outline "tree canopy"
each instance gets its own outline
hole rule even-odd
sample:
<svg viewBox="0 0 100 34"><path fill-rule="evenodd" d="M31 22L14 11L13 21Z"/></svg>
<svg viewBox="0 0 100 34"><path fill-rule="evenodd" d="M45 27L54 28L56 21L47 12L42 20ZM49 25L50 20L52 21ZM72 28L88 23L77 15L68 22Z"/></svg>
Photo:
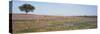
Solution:
<svg viewBox="0 0 100 34"><path fill-rule="evenodd" d="M19 9L22 11L26 12L26 14L29 12L33 12L34 9L35 11L35 7L30 4L24 4L21 6L19 6Z"/></svg>

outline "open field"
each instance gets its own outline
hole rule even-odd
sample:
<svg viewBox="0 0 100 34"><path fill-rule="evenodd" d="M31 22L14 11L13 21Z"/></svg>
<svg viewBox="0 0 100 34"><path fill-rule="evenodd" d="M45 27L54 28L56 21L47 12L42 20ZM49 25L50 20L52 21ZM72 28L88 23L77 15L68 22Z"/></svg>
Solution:
<svg viewBox="0 0 100 34"><path fill-rule="evenodd" d="M32 32L41 32L52 31L56 31L69 30L73 30L82 29L86 29L97 28L97 16L52 16L42 15L38 15L26 14L28 15L24 14L14 14L13 13L12 18L13 32L15 33L19 33Z"/></svg>

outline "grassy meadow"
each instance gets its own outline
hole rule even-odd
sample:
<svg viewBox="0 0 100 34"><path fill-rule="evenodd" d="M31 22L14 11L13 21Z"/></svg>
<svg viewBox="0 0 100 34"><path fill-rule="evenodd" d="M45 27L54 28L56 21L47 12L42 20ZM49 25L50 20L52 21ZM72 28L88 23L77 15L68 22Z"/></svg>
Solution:
<svg viewBox="0 0 100 34"><path fill-rule="evenodd" d="M44 17L38 16L39 17L31 20L26 20L28 19L24 20L26 19L22 20L12 20L13 29L13 33L21 33L34 32L43 32L52 31L56 31L69 30L73 30L82 29L86 29L97 28L97 16L45 16L41 15ZM33 18L34 18L34 17L33 16Z"/></svg>

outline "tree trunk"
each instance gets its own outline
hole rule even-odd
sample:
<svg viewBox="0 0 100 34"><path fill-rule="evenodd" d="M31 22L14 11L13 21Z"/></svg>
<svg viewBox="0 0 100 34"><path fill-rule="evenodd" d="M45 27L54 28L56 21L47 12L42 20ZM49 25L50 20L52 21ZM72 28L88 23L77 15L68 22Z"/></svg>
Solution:
<svg viewBox="0 0 100 34"><path fill-rule="evenodd" d="M26 14L28 14L28 10L24 10L26 11Z"/></svg>

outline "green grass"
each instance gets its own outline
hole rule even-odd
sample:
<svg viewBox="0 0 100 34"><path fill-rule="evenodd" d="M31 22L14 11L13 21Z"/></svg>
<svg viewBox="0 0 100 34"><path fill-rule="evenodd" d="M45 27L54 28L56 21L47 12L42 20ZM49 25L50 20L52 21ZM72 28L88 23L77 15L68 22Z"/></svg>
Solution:
<svg viewBox="0 0 100 34"><path fill-rule="evenodd" d="M46 23L51 24L64 24L64 21L49 21Z"/></svg>
<svg viewBox="0 0 100 34"><path fill-rule="evenodd" d="M87 23L80 23L78 27L78 28L82 29L83 28L96 28L98 26L95 24L89 23L85 22Z"/></svg>
<svg viewBox="0 0 100 34"><path fill-rule="evenodd" d="M83 21L82 19L76 18L67 18L69 19L60 20L62 21L52 20L47 20L49 19L45 20L47 19L43 20L38 20L40 21L32 20L14 20L15 24L14 22L13 26L14 24L13 28L16 28L12 30L16 33L20 33L31 32L39 32L50 31L54 31L67 30L73 30L80 29L84 29L97 28L97 26L96 22L92 21L95 23L91 23L91 21ZM73 22L77 23L77 25L71 26L59 26L58 25L62 25L66 23L64 22L68 22L75 23ZM57 25L57 26L51 26L39 27L37 26L47 25L48 24ZM45 24L42 24L43 23Z"/></svg>

